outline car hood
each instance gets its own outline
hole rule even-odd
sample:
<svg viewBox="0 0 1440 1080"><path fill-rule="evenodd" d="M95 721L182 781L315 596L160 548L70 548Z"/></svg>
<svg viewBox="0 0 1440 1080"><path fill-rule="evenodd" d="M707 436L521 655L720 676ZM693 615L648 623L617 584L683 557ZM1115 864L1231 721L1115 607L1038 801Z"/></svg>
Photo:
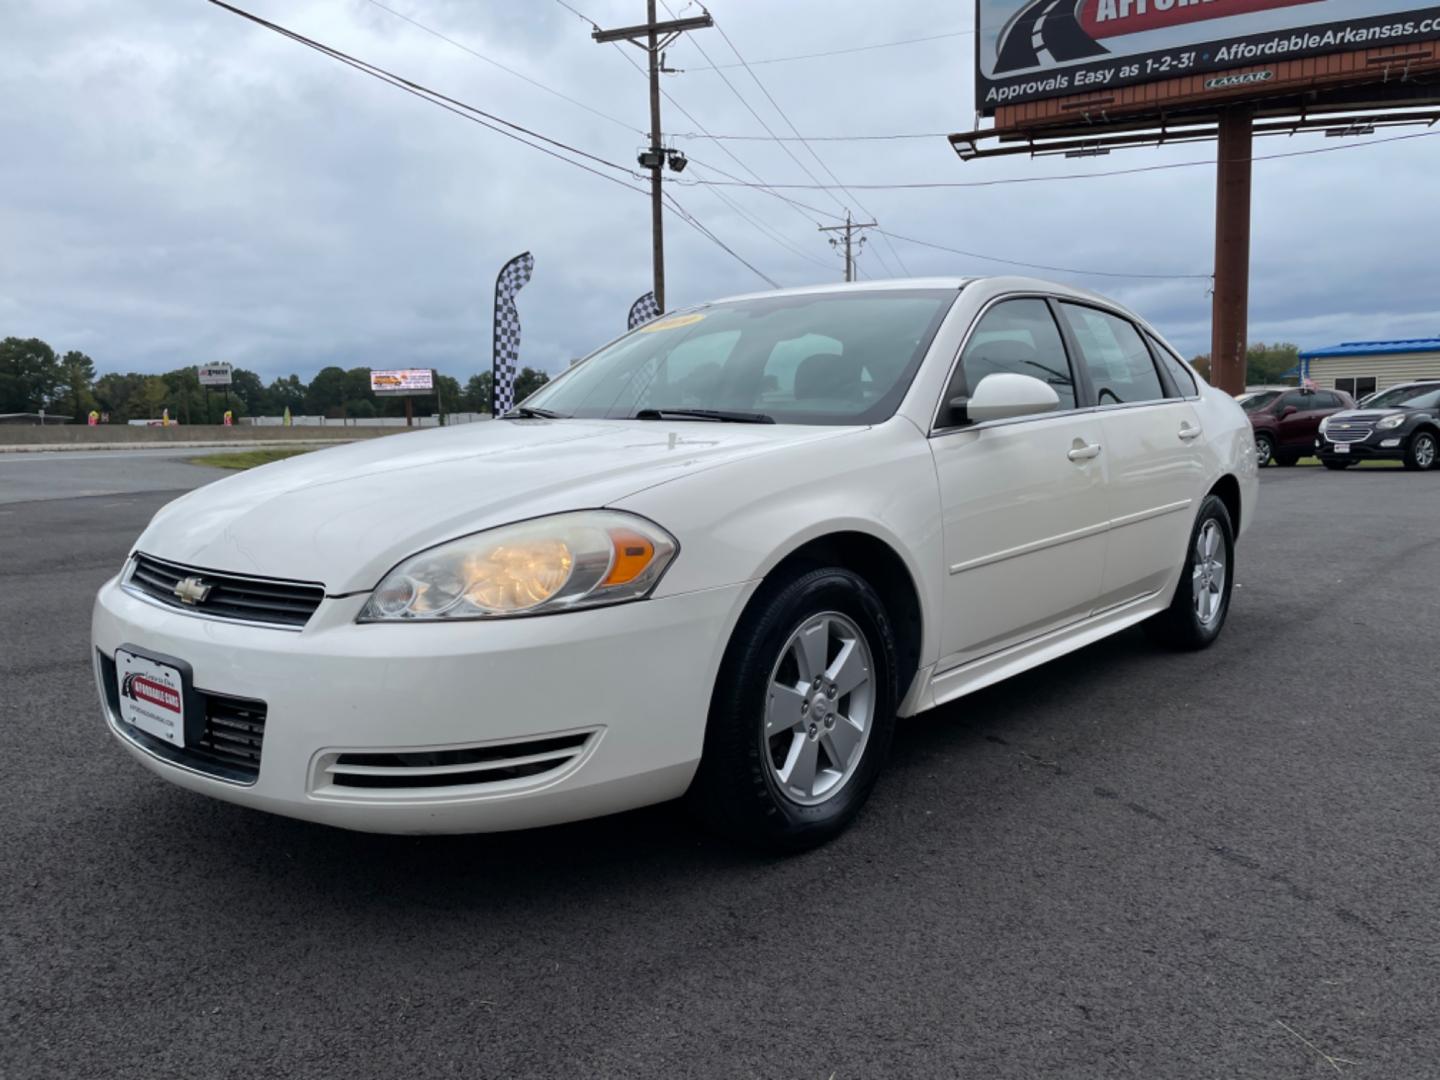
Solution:
<svg viewBox="0 0 1440 1080"><path fill-rule="evenodd" d="M1398 414L1406 414L1418 412L1423 410L1400 408L1384 408L1380 409L1357 409L1345 410L1331 415L1330 420L1350 420L1370 422L1375 422L1387 416Z"/></svg>
<svg viewBox="0 0 1440 1080"><path fill-rule="evenodd" d="M644 489L736 460L863 430L859 428L649 421L526 420L481 422L424 432L398 434L316 452L266 466L200 488L163 507L136 543L137 549L157 557L204 569L323 583L330 595L371 589L400 560L424 548L486 528L550 513L603 506Z"/></svg>

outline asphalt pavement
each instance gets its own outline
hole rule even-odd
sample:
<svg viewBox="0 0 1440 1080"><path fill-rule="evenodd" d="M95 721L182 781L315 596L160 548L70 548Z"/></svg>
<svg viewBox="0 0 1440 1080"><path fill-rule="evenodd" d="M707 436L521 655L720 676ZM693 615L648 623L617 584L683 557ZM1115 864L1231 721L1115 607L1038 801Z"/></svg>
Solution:
<svg viewBox="0 0 1440 1080"><path fill-rule="evenodd" d="M152 491L190 489L226 474L222 470L194 466L188 461L217 453L233 453L251 448L244 445L207 448L173 448L90 451L82 450L0 453L0 506L14 503Z"/></svg>
<svg viewBox="0 0 1440 1080"><path fill-rule="evenodd" d="M286 820L192 796L147 774L113 745L101 722L88 656L89 600L167 493L110 494L0 505L0 686L0 1076L7 1078L732 1077L1217 1078L1434 1077L1440 1069L1440 699L1433 660L1440 629L1440 472L1266 470L1258 519L1239 550L1239 587L1224 638L1205 654L1167 654L1133 631L901 726L889 769L856 827L826 848L794 859L758 858L698 833L674 805L538 832L455 838L371 837Z"/></svg>

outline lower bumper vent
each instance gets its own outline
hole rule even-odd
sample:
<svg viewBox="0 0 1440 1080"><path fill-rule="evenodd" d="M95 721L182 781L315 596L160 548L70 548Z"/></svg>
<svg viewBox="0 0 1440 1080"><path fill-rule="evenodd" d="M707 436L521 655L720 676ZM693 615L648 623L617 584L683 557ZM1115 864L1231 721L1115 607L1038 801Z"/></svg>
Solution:
<svg viewBox="0 0 1440 1080"><path fill-rule="evenodd" d="M325 757L320 766L320 785L352 792L403 789L408 791L483 786L513 786L518 782L534 782L566 770L583 755L595 732L581 732L539 739L442 750L399 752L343 752Z"/></svg>

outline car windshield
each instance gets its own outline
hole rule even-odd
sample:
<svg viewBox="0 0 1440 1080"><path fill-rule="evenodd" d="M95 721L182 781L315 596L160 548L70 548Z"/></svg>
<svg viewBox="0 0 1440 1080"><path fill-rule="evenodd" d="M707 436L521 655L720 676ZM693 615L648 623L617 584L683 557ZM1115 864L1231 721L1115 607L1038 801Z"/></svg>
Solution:
<svg viewBox="0 0 1440 1080"><path fill-rule="evenodd" d="M1255 412L1270 404L1279 395L1280 391L1266 391L1253 393L1243 398L1240 403L1246 412Z"/></svg>
<svg viewBox="0 0 1440 1080"><path fill-rule="evenodd" d="M1426 384L1428 385L1394 387L1366 399L1364 403L1366 408L1396 408L1403 407L1429 409L1440 407L1440 384Z"/></svg>
<svg viewBox="0 0 1440 1080"><path fill-rule="evenodd" d="M702 420L770 419L777 423L855 425L876 423L894 414L941 321L958 294L956 289L869 290L765 297L708 305L664 317L641 327L584 360L526 400L525 405L566 417L667 419L689 413Z"/></svg>

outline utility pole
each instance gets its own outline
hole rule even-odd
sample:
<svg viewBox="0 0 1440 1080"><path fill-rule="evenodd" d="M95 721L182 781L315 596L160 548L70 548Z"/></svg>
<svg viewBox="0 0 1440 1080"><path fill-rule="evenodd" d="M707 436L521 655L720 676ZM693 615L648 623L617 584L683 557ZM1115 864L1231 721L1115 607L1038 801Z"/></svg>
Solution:
<svg viewBox="0 0 1440 1080"><path fill-rule="evenodd" d="M821 232L844 232L843 244L845 268L844 282L853 282L855 278L855 257L865 241L863 234L858 237L858 242L852 243L852 238L866 228L876 227L876 222L856 223L851 220L850 212L847 207L845 224L834 226L819 226ZM836 247L842 242L832 238L829 243Z"/></svg>
<svg viewBox="0 0 1440 1080"><path fill-rule="evenodd" d="M650 121L650 146L639 154L638 163L651 171L653 288L656 303L662 312L666 310L664 260L662 174L666 163L675 172L681 172L687 163L685 156L674 149L666 153L662 143L659 76L663 70L663 52L681 33L713 26L713 20L707 11L701 16L657 22L656 0L647 0L647 20L645 24L607 30L595 29L591 37L598 43L627 41L648 53Z"/></svg>

